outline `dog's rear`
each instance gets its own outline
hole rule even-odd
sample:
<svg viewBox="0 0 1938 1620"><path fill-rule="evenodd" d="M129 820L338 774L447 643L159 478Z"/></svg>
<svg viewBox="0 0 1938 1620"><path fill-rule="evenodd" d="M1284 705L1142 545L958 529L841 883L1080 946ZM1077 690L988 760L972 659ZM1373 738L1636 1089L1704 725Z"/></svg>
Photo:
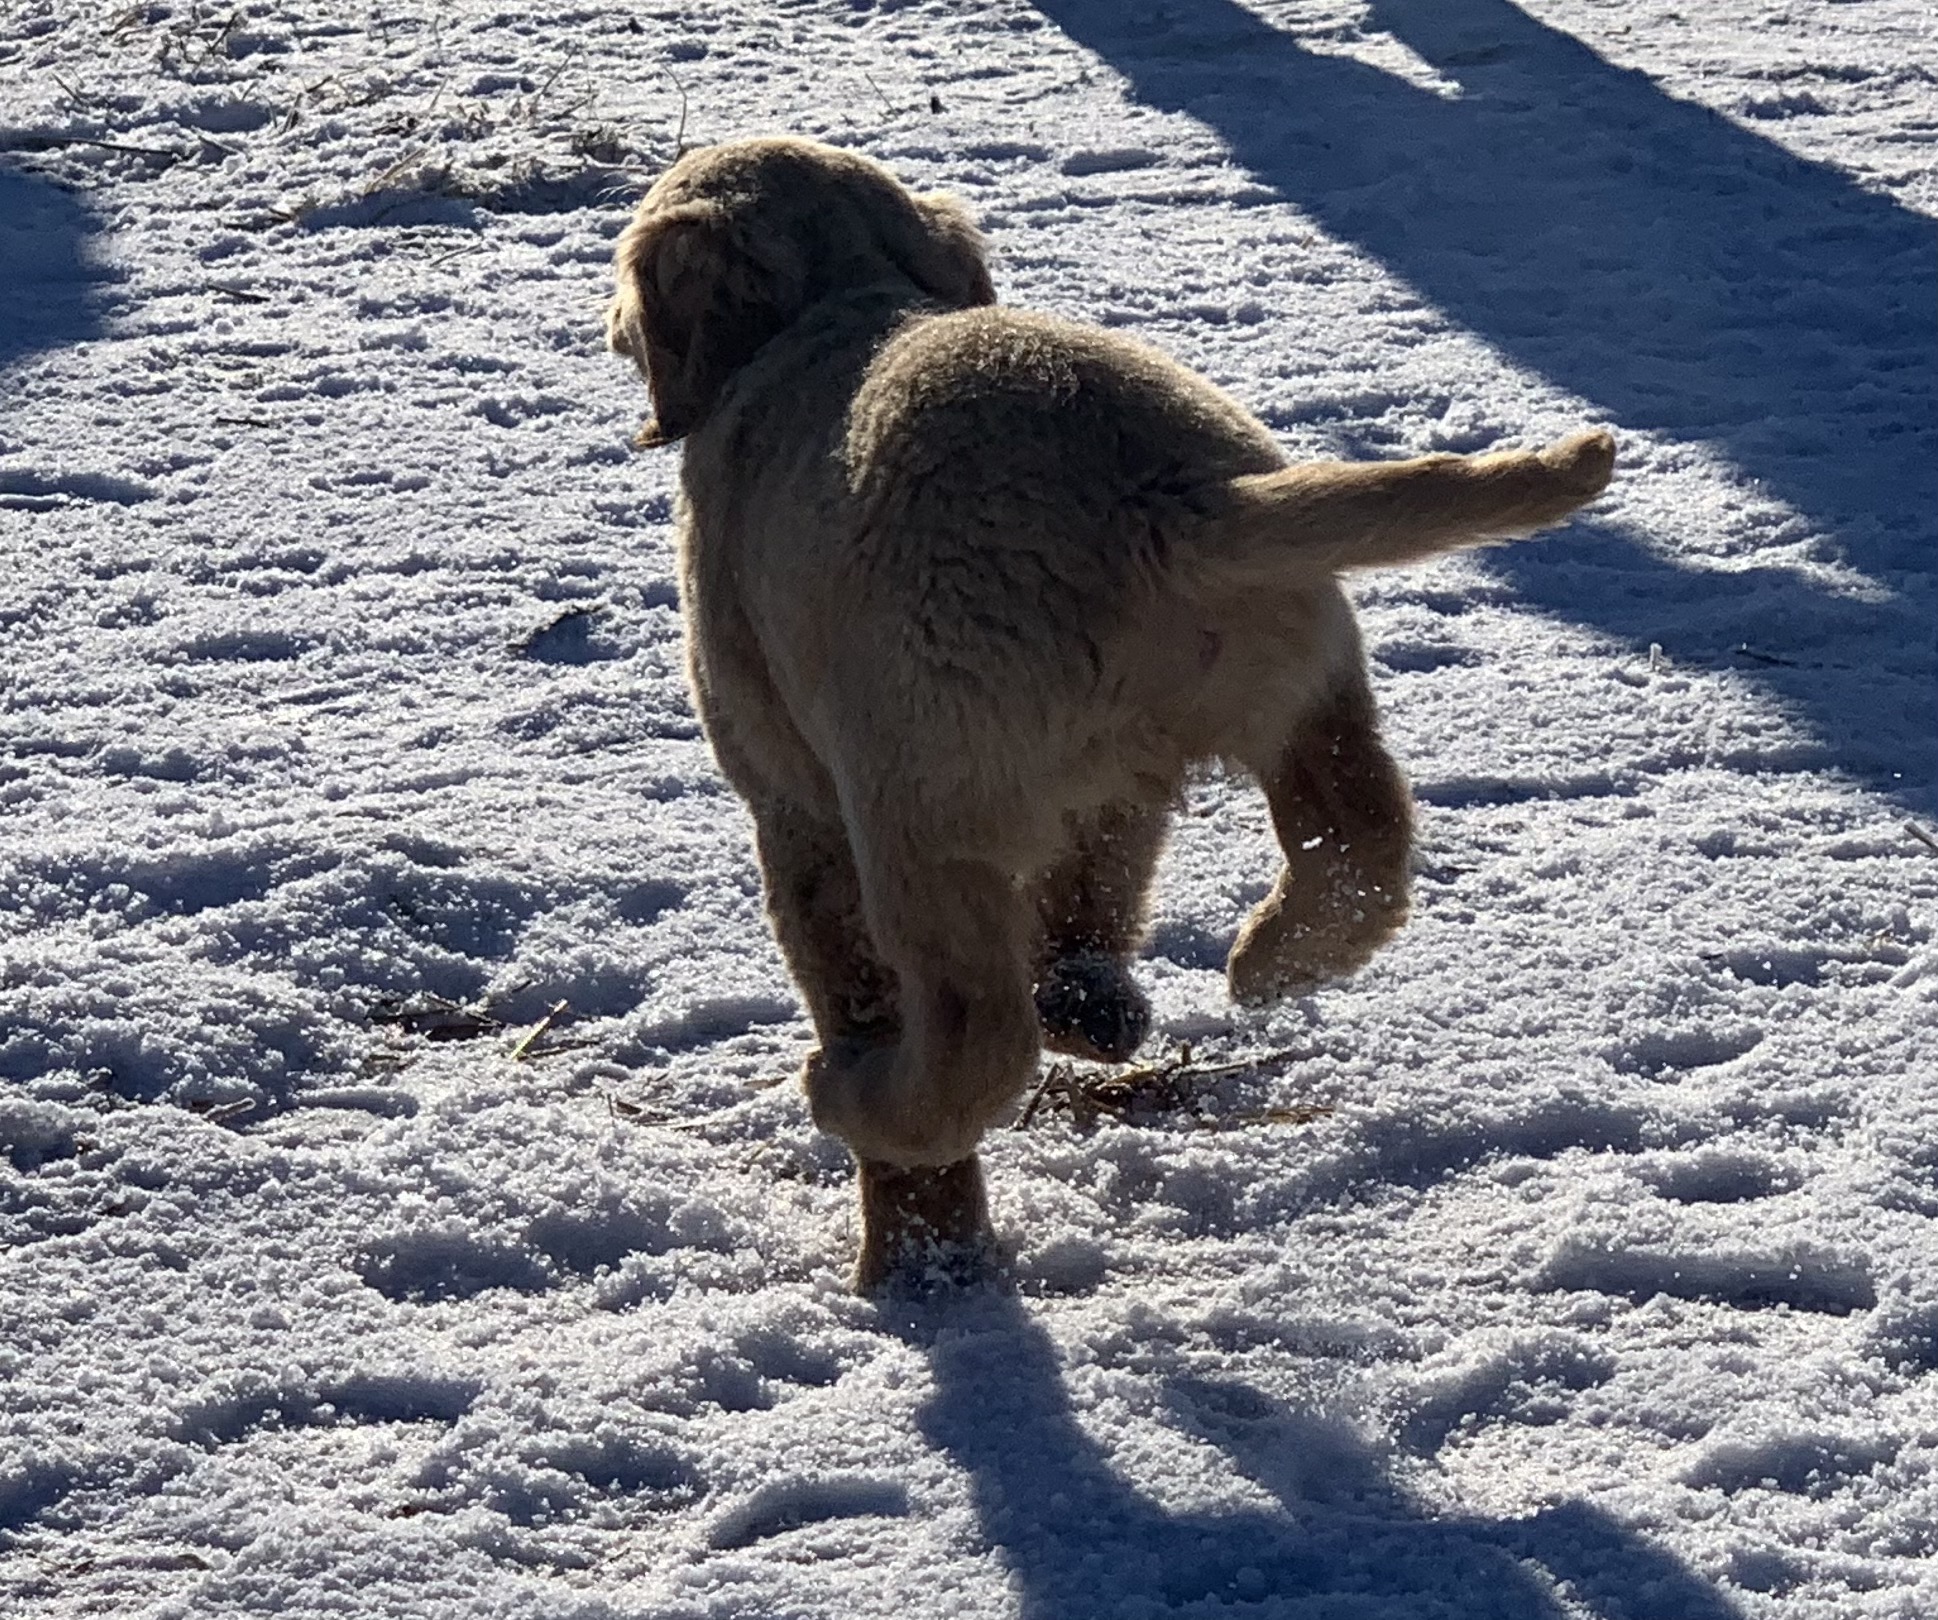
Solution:
<svg viewBox="0 0 1938 1620"><path fill-rule="evenodd" d="M911 320L876 351L850 405L841 456L853 501L851 520L866 558L839 610L861 646L907 641L913 682L882 692L878 665L857 660L842 714L901 704L883 723L898 735L928 735L920 705L959 691L941 756L919 770L965 815L987 787L999 796L981 843L1016 839L1019 870L1032 864L1029 805L1053 825L1067 812L1161 781L1167 794L1190 761L1222 756L1263 771L1298 715L1363 664L1338 573L1423 559L1550 525L1607 484L1614 446L1606 433L1584 433L1543 451L1292 466L1265 428L1221 391L1160 353L1107 332L996 307ZM773 611L826 616L792 581ZM1018 761L1034 780L1008 780Z"/></svg>

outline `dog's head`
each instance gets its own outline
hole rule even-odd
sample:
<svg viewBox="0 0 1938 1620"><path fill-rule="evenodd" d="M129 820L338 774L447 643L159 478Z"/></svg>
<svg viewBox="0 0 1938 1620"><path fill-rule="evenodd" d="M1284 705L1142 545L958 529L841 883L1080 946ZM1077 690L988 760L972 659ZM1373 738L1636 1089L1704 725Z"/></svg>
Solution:
<svg viewBox="0 0 1938 1620"><path fill-rule="evenodd" d="M683 155L649 190L615 249L616 293L608 313L608 345L633 359L648 382L656 414L634 441L645 448L675 442L702 424L731 375L813 304L834 292L900 278L927 299L953 309L995 302L980 234L963 206L943 194L913 194L880 165L858 155L800 139L764 138L732 142Z"/></svg>

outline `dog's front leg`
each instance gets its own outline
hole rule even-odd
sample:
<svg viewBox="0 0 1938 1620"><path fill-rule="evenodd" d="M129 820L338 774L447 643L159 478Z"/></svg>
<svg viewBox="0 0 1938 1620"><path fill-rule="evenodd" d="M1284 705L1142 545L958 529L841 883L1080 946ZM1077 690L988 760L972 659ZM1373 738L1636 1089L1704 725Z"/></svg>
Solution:
<svg viewBox="0 0 1938 1620"><path fill-rule="evenodd" d="M1127 970L1143 933L1145 900L1168 829L1169 805L1126 803L1107 805L1071 823L1069 846L1037 883L1036 902L1041 933L1035 1000L1045 1043L1051 1050L1100 1062L1128 1060L1142 1042L1150 1022L1150 1004Z"/></svg>

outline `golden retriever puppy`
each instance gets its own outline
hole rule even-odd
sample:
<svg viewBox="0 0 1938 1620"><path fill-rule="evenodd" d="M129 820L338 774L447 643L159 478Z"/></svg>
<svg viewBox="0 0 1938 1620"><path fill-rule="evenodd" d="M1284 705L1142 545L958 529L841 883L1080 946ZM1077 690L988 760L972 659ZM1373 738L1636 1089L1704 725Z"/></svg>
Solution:
<svg viewBox="0 0 1938 1620"><path fill-rule="evenodd" d="M618 244L609 341L641 368L655 408L638 444L686 443L678 524L692 691L721 768L752 809L772 922L821 1041L803 1076L813 1119L848 1142L862 1169L864 1286L927 1263L935 1246L972 1257L988 1241L976 1143L1031 1079L1042 1046L1120 1060L1142 1039L1149 1013L1128 972L1170 804L1194 761L1235 761L1264 787L1286 865L1242 928L1227 964L1232 995L1250 1004L1300 991L1358 968L1406 917L1410 818L1406 781L1383 746L1341 571L1407 562L1555 523L1604 489L1614 460L1610 436L1586 432L1541 451L1291 466L1264 427L1219 390L1150 348L1071 322L997 307L981 236L958 202L909 191L876 162L801 139L742 140L685 154L652 186Z"/></svg>

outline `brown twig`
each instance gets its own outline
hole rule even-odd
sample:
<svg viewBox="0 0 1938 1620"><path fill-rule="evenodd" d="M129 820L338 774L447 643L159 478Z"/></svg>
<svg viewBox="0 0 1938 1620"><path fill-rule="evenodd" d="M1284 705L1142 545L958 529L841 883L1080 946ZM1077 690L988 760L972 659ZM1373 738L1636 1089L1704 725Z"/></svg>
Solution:
<svg viewBox="0 0 1938 1620"><path fill-rule="evenodd" d="M602 1089L610 1117L616 1121L621 1119L659 1128L685 1133L700 1132L729 1115L732 1108L715 1110L698 1116L678 1117Z"/></svg>
<svg viewBox="0 0 1938 1620"><path fill-rule="evenodd" d="M688 120L689 100L685 86L666 64L661 64L661 70L673 85L680 98L680 118L675 134L675 158L683 156L686 151L685 136Z"/></svg>
<svg viewBox="0 0 1938 1620"><path fill-rule="evenodd" d="M380 1004L367 1014L371 1023L397 1026L408 1033L439 1042L473 1039L502 1031L504 1023L481 1008L470 1008L427 992Z"/></svg>
<svg viewBox="0 0 1938 1620"><path fill-rule="evenodd" d="M1053 1063L1046 1071L1034 1090L1016 1122L1014 1128L1020 1130L1025 1129L1031 1124L1053 1087L1059 1089L1068 1084L1069 1074L1069 1064Z"/></svg>
<svg viewBox="0 0 1938 1620"><path fill-rule="evenodd" d="M255 1099L244 1098L226 1102L196 1101L187 1104L189 1110L214 1123L224 1123L240 1118L256 1111L259 1105Z"/></svg>
<svg viewBox="0 0 1938 1620"><path fill-rule="evenodd" d="M1332 1105L1316 1102L1272 1106L1240 1114L1227 1121L1208 1123L1207 1128L1232 1128L1252 1124L1304 1124L1330 1116L1337 1111Z"/></svg>
<svg viewBox="0 0 1938 1620"><path fill-rule="evenodd" d="M557 80L572 64L578 53L578 47L574 45L567 50L561 62L531 95L530 101L534 108L539 100L545 96Z"/></svg>
<svg viewBox="0 0 1938 1620"><path fill-rule="evenodd" d="M22 151L42 151L77 145L178 162L188 155L184 149L152 147L116 141L72 135L28 135L17 138L10 143L10 149Z"/></svg>
<svg viewBox="0 0 1938 1620"><path fill-rule="evenodd" d="M1938 855L1938 839L1934 837L1915 822L1907 821L1904 825L1904 830L1911 836L1926 847L1933 855Z"/></svg>
<svg viewBox="0 0 1938 1620"><path fill-rule="evenodd" d="M375 178L364 185L361 195L367 199L375 196L394 178L400 175L429 151L428 145L420 145L397 160Z"/></svg>
<svg viewBox="0 0 1938 1620"><path fill-rule="evenodd" d="M481 251L490 244L480 241L466 244L447 251L427 261L427 268L439 266L449 261Z"/></svg>

